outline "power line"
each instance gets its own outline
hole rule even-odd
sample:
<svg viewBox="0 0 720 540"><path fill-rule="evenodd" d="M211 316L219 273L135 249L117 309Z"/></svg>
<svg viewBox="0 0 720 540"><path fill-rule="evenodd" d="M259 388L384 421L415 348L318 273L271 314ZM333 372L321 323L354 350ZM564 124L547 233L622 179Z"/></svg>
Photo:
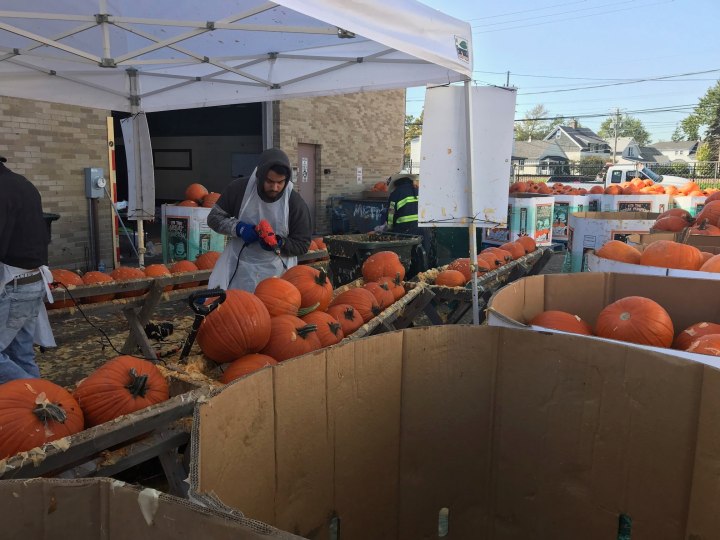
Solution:
<svg viewBox="0 0 720 540"><path fill-rule="evenodd" d="M586 2L588 0L578 0L576 1L552 5L534 9L524 10L489 16L476 18L472 18L467 20L468 22L472 21L503 17L511 15L519 14L538 11L549 9L556 7L560 7L568 5L572 5Z"/></svg>

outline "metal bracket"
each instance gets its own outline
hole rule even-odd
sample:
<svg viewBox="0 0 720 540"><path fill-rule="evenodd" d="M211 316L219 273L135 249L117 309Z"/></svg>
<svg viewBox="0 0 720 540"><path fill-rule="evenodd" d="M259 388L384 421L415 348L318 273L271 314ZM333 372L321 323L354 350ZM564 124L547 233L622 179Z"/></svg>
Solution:
<svg viewBox="0 0 720 540"><path fill-rule="evenodd" d="M105 13L106 14L95 14L95 19L97 24L109 23L109 19L110 15Z"/></svg>
<svg viewBox="0 0 720 540"><path fill-rule="evenodd" d="M206 24L206 29L211 30L211 31L216 29L214 21L207 21Z"/></svg>
<svg viewBox="0 0 720 540"><path fill-rule="evenodd" d="M268 55L268 59L273 60L277 59L279 54L278 52L269 52Z"/></svg>
<svg viewBox="0 0 720 540"><path fill-rule="evenodd" d="M341 39L354 38L356 37L355 33L349 31L338 27L337 30L337 37Z"/></svg>
<svg viewBox="0 0 720 540"><path fill-rule="evenodd" d="M110 68L114 68L118 66L113 58L102 58L98 65L101 67Z"/></svg>

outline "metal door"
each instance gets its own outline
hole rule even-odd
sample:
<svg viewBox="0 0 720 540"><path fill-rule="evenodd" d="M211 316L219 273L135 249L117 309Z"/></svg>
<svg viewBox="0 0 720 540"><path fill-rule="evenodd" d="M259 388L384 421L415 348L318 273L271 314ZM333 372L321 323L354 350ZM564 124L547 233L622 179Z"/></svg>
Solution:
<svg viewBox="0 0 720 540"><path fill-rule="evenodd" d="M315 186L316 182L316 145L300 143L298 146L298 158L297 175L295 187L309 208L313 227L313 231L316 221L316 216L315 212L316 208L315 199L316 190Z"/></svg>

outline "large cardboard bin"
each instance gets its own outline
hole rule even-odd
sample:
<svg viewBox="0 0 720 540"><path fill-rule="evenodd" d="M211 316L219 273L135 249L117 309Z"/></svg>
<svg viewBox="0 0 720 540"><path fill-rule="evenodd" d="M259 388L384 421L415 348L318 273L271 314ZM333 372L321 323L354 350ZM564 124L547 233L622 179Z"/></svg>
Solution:
<svg viewBox="0 0 720 540"><path fill-rule="evenodd" d="M292 540L298 537L254 521L204 508L185 500L164 494L152 489L140 489L116 480L106 479L69 480L47 479L0 481L0 519L2 526L0 535L3 539L48 540L64 539L85 540L117 539L150 540L206 539L211 540Z"/></svg>
<svg viewBox="0 0 720 540"><path fill-rule="evenodd" d="M606 540L619 538L619 529L635 540L720 539L720 515L716 506L720 485L720 372L701 364L608 342L592 343L578 336L544 334L503 328L452 325L417 328L357 340L285 362L240 379L196 407L191 484L192 495L208 505L228 505L251 517L311 539L369 539Z"/></svg>
<svg viewBox="0 0 720 540"><path fill-rule="evenodd" d="M588 272L577 274L561 274L534 276L518 280L499 290L488 303L487 320L489 325L516 328L528 328L528 322L536 315L546 310L559 310L574 313L594 327L599 313L607 305L621 298L632 296L642 296L654 300L667 310L673 322L676 335L693 324L700 322L720 322L720 280L706 280L683 277ZM626 348L642 348L720 367L720 358L670 349L625 343ZM583 337L592 341L612 341L597 337Z"/></svg>

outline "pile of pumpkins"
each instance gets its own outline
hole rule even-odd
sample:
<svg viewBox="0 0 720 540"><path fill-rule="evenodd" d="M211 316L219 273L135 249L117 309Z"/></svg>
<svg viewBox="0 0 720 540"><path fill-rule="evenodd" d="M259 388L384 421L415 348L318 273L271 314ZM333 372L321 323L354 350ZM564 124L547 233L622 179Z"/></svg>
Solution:
<svg viewBox="0 0 720 540"><path fill-rule="evenodd" d="M400 299L406 293L403 284L405 269L396 252L382 251L370 256L362 265L363 285L335 292L326 271L306 265L292 267L279 277L273 277L262 280L253 293L239 290L227 290L225 301L205 318L198 332L197 342L205 357L219 364L229 364L223 372L221 382L226 383L255 370L338 343Z"/></svg>
<svg viewBox="0 0 720 540"><path fill-rule="evenodd" d="M657 240L650 243L641 251L633 246L617 240L609 240L596 253L597 257L633 264L674 269L720 273L720 254L713 254L684 243L668 240ZM678 232L688 228L691 235L720 236L720 195L704 207L694 220L686 210L675 208L660 214L650 232Z"/></svg>
<svg viewBox="0 0 720 540"><path fill-rule="evenodd" d="M538 249L534 240L531 236L521 235L516 241L504 243L498 247L489 247L482 250L478 255L476 273L478 277L486 273L501 267ZM472 278L471 262L469 258L460 258L453 261L435 277L434 285L449 287L463 287L469 283Z"/></svg>
<svg viewBox="0 0 720 540"><path fill-rule="evenodd" d="M580 188L575 185L566 185L559 182L549 185L544 181L519 181L510 184L509 193L530 193L552 195L577 195L598 194L621 195L635 195L639 194L654 195L697 196L709 196L720 191L714 188L703 189L697 183L690 181L680 187L669 185L656 184L652 180L635 178L631 181L612 185L606 187L602 185L594 185L588 189Z"/></svg>
<svg viewBox="0 0 720 540"><path fill-rule="evenodd" d="M61 287L66 288L71 292L75 286L104 284L139 279L154 278L203 270L211 270L219 258L220 252L211 251L199 255L194 262L184 260L176 262L169 267L163 264L152 264L143 269L132 267L121 266L108 273L97 271L90 271L82 275L68 269L55 269L51 271L53 276L54 288ZM126 298L143 295L148 291L140 289L121 293L111 293L88 296L78 299L83 303L92 303L109 301L115 298ZM71 299L46 304L47 309L55 309L73 306L75 302ZM173 287L177 289L188 288L199 286L202 282L186 282ZM173 286L167 286L164 291L171 290Z"/></svg>
<svg viewBox="0 0 720 540"><path fill-rule="evenodd" d="M188 185L185 191L185 199L175 205L179 206L212 208L216 203L220 197L221 194L216 192L209 192L205 186L199 183L195 183Z"/></svg>
<svg viewBox="0 0 720 540"><path fill-rule="evenodd" d="M80 382L73 393L47 379L16 379L0 385L0 431L4 434L0 438L0 460L80 432L85 429L111 421L123 415L133 413L169 399L169 388L166 378L152 362L132 356L119 356L108 361Z"/></svg>
<svg viewBox="0 0 720 540"><path fill-rule="evenodd" d="M694 324L675 335L675 328L669 314L660 304L649 298L638 296L627 296L608 305L598 314L594 328L575 314L557 310L543 311L527 322L531 325L584 335L591 335L636 344L675 349L684 351L713 356L720 356L720 325L714 322L702 321Z"/></svg>

